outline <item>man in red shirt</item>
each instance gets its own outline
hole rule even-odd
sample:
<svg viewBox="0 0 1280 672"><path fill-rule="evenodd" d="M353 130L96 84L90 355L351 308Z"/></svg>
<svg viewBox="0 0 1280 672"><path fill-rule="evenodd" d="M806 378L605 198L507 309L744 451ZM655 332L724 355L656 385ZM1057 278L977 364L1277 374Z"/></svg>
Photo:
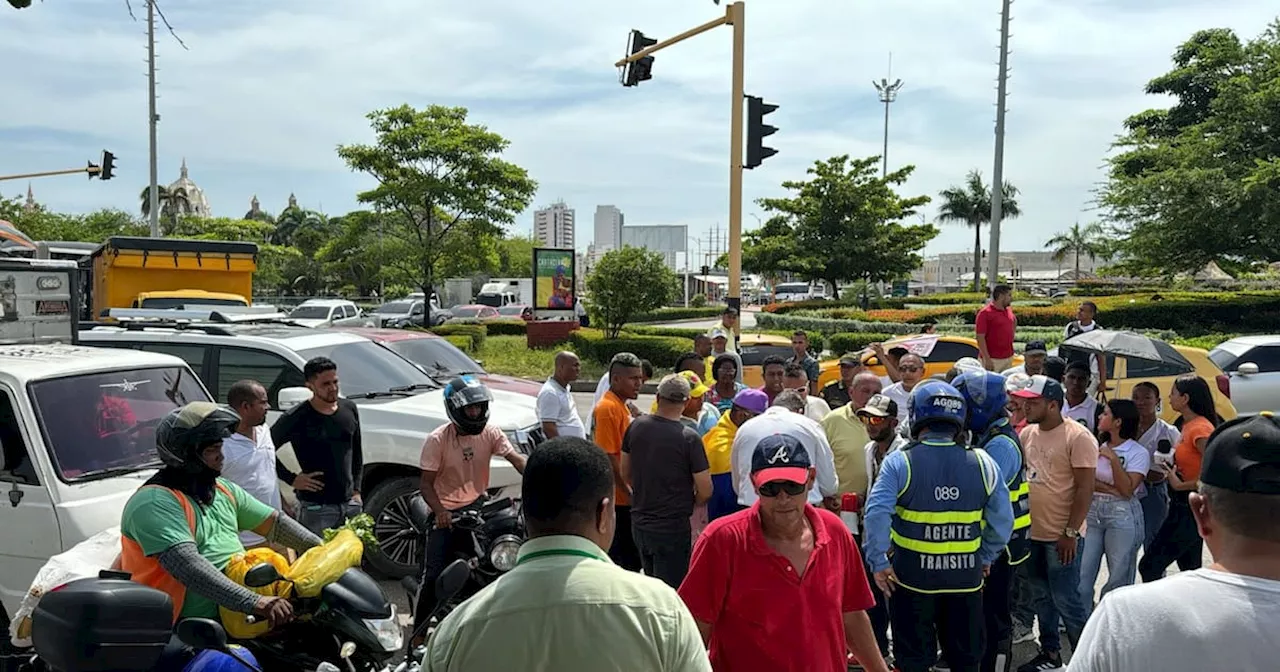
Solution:
<svg viewBox="0 0 1280 672"><path fill-rule="evenodd" d="M1016 317L1010 307L1012 303L1012 287L1000 283L993 289L991 302L977 313L975 324L976 337L981 361L987 370L999 373L1011 367L1014 354L1014 337L1016 325Z"/></svg>
<svg viewBox="0 0 1280 672"><path fill-rule="evenodd" d="M769 670L773 672L846 672L850 649L868 672L888 672L865 611L874 605L859 552L843 522L835 515L805 502L815 476L807 450L797 439L779 433L762 438L753 451L751 477L759 499L751 508L714 520L704 531L695 545L689 570L679 590L710 649L711 664L717 672Z"/></svg>

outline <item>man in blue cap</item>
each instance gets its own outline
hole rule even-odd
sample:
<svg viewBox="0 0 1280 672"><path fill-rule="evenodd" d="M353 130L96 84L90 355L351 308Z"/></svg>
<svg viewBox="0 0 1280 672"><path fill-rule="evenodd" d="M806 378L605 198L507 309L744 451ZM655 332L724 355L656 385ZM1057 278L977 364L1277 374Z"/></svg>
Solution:
<svg viewBox="0 0 1280 672"><path fill-rule="evenodd" d="M967 417L965 399L951 384L929 380L914 387L907 406L912 443L886 456L866 505L864 550L878 586L889 598L895 663L902 672L928 672L936 662L939 644L952 672L979 672L984 649L983 581L1012 534L1013 516L1007 487L994 460L981 449L968 449L964 442Z"/></svg>

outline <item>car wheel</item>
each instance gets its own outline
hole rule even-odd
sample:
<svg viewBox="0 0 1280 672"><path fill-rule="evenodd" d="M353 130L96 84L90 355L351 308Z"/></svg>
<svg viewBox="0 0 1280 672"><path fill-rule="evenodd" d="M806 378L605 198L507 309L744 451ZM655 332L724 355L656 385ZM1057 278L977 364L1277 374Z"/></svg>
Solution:
<svg viewBox="0 0 1280 672"><path fill-rule="evenodd" d="M374 520L374 533L379 545L378 550L365 553L365 563L370 571L381 578L390 579L399 579L417 574L425 551L424 540L411 523L409 505L411 499L419 490L419 479L410 475L388 479L376 485L366 502L365 510Z"/></svg>

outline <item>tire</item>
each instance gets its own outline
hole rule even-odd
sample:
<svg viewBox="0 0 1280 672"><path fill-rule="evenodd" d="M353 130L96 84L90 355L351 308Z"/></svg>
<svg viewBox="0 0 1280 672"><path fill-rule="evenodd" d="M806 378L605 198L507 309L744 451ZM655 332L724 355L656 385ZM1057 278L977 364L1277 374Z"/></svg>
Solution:
<svg viewBox="0 0 1280 672"><path fill-rule="evenodd" d="M419 489L419 478L411 476L401 476L387 479L376 485L366 501L365 510L374 520L374 533L379 543L379 549L365 554L365 564L368 570L378 578L396 580L409 576L417 576L425 550L425 541L413 527L408 516L408 501Z"/></svg>

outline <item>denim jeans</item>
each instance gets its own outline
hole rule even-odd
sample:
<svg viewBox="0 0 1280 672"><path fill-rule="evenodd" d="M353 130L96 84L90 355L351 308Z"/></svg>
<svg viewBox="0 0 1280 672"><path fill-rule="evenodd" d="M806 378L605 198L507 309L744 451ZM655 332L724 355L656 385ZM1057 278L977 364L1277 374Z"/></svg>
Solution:
<svg viewBox="0 0 1280 672"><path fill-rule="evenodd" d="M1146 492L1140 499L1144 524L1143 547L1149 553L1152 542L1168 514L1170 501L1166 482L1146 484Z"/></svg>
<svg viewBox="0 0 1280 672"><path fill-rule="evenodd" d="M297 521L317 536L323 537L323 530L338 527L345 523L348 518L358 515L362 512L362 504L351 500L345 504L317 504L299 501Z"/></svg>
<svg viewBox="0 0 1280 672"><path fill-rule="evenodd" d="M1026 585L1030 590L1035 611L1039 624L1041 650L1049 651L1061 651L1061 642L1058 630L1059 617L1065 621L1068 639L1074 645L1078 642L1091 610L1091 605L1086 605L1080 593L1080 545L1077 541L1077 551L1071 563L1065 565L1060 561L1055 542L1033 541L1031 545L1031 556L1025 563L1028 579Z"/></svg>
<svg viewBox="0 0 1280 672"><path fill-rule="evenodd" d="M1141 505L1137 498L1122 499L1108 495L1094 495L1086 520L1087 526L1080 557L1080 592L1084 603L1089 606L1093 605L1095 586L1102 560L1105 554L1108 571L1108 579L1101 591L1102 597L1115 588L1134 584L1136 575L1137 551L1143 540L1143 515Z"/></svg>

